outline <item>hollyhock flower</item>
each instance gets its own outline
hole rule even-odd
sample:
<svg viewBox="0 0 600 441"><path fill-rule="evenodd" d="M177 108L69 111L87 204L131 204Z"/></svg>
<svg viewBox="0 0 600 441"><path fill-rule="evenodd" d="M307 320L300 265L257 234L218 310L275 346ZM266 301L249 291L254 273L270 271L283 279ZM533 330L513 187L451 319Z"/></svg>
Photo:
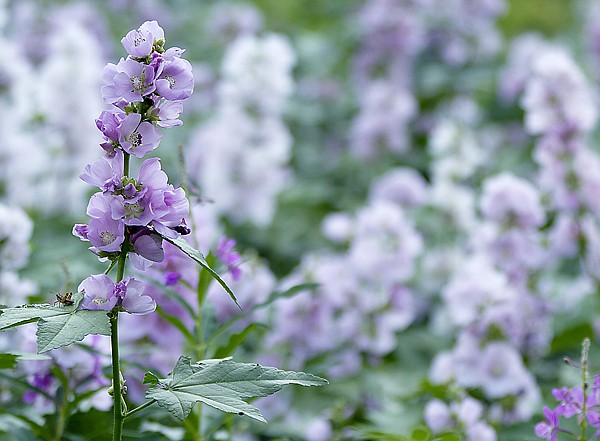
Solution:
<svg viewBox="0 0 600 441"><path fill-rule="evenodd" d="M559 422L559 414L558 408L554 410L549 409L548 407L544 407L543 413L546 418L546 421L538 423L535 427L535 433L539 438L543 438L549 441L555 441L557 437L557 434L560 429Z"/></svg>
<svg viewBox="0 0 600 441"><path fill-rule="evenodd" d="M121 245L124 241L124 224L122 221L112 219L109 212L100 217L96 218L91 218L86 233L86 239L98 250L108 252L116 252L120 251Z"/></svg>
<svg viewBox="0 0 600 441"><path fill-rule="evenodd" d="M149 32L150 36L151 36L154 43L159 43L164 42L165 38L164 31L159 25L157 21L154 20L150 21L146 21L140 26L139 30L143 32L145 31Z"/></svg>
<svg viewBox="0 0 600 441"><path fill-rule="evenodd" d="M141 256L153 262L162 262L164 259L164 251L162 247L162 238L158 235L152 232L148 228L144 228L132 235L131 240L133 244L135 252Z"/></svg>
<svg viewBox="0 0 600 441"><path fill-rule="evenodd" d="M120 151L116 151L113 157L106 156L95 161L91 164L86 165L84 172L80 175L80 179L89 184L97 187L101 189L103 193L111 193L122 187L123 167L123 153Z"/></svg>
<svg viewBox="0 0 600 441"><path fill-rule="evenodd" d="M533 227L540 227L545 221L545 213L540 201L540 196L536 188L527 181L507 173L502 174L488 179L484 182L483 193L480 204L482 213L486 219L492 220L499 223L515 223L519 226L524 228Z"/></svg>
<svg viewBox="0 0 600 441"><path fill-rule="evenodd" d="M141 115L137 113L132 113L124 118L119 128L119 141L124 151L141 159L144 155L157 148L162 138L162 134L155 126L148 122L141 122Z"/></svg>
<svg viewBox="0 0 600 441"><path fill-rule="evenodd" d="M178 118L183 110L183 104L179 101L160 100L155 106L153 112L154 117L158 118L157 125L163 128L168 128L182 125L184 123Z"/></svg>
<svg viewBox="0 0 600 441"><path fill-rule="evenodd" d="M77 288L78 292L82 292L84 296L79 307L80 309L97 310L103 310L110 311L115 307L119 299L118 297L114 295L114 284L109 276L103 274L101 275L92 275L85 279Z"/></svg>
<svg viewBox="0 0 600 441"><path fill-rule="evenodd" d="M112 110L108 111L103 111L96 120L96 126L103 134L109 146L110 146L119 141L119 132L118 128L126 115L119 110ZM106 150L108 149L104 144L100 145Z"/></svg>
<svg viewBox="0 0 600 441"><path fill-rule="evenodd" d="M99 310L111 311L115 306L121 306L127 313L143 315L154 311L157 305L151 297L143 294L145 287L143 283L129 276L116 284L106 275L101 275L93 275L82 281L78 288L78 292L83 292L84 297L79 307L80 309Z"/></svg>
<svg viewBox="0 0 600 441"><path fill-rule="evenodd" d="M132 59L122 59L117 65L110 63L104 68L103 75L103 80L104 84L101 89L103 99L106 103L113 104L124 98L127 102L138 102L143 101L144 97L155 91L154 79L155 73L152 67L136 61Z"/></svg>
<svg viewBox="0 0 600 441"><path fill-rule="evenodd" d="M466 433L467 437L467 441L497 441L497 435L493 428L487 424L481 421L480 421L467 428Z"/></svg>
<svg viewBox="0 0 600 441"><path fill-rule="evenodd" d="M156 80L156 92L168 100L184 100L190 97L193 91L194 81L191 64L186 60L179 58L173 58L172 61L166 63L163 66L162 72Z"/></svg>
<svg viewBox="0 0 600 441"><path fill-rule="evenodd" d="M149 295L143 295L146 286L141 282L131 277L128 277L115 285L115 295L119 297L119 301L118 304L123 307L125 311L131 314L144 315L153 312L156 308L156 303Z"/></svg>
<svg viewBox="0 0 600 441"><path fill-rule="evenodd" d="M124 48L129 55L135 58L143 58L148 56L152 52L154 40L153 36L149 30L141 27L140 29L132 30L126 34L126 36L122 38L121 42Z"/></svg>

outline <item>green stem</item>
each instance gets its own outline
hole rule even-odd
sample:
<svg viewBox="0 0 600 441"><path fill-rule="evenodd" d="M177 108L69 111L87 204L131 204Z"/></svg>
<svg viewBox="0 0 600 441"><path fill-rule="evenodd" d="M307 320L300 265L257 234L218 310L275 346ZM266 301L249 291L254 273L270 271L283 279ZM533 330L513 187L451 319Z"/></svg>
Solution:
<svg viewBox="0 0 600 441"><path fill-rule="evenodd" d="M118 333L118 311L113 310L109 315L111 327L111 344L112 364L113 386L114 415L113 434L113 441L122 441L123 420L124 421L122 405L122 401L119 360Z"/></svg>
<svg viewBox="0 0 600 441"><path fill-rule="evenodd" d="M121 441L123 428L124 416L123 395L122 397L118 334L118 307L112 310L109 314L111 329L111 351L112 363L114 412L113 421L113 441ZM125 263L127 257L129 236L126 231L125 237L118 260L116 284L124 279ZM128 176L129 172L129 154L124 153L124 176Z"/></svg>
<svg viewBox="0 0 600 441"><path fill-rule="evenodd" d="M64 430L66 417L66 411L64 403L60 406L56 421L56 424L54 440L57 441L61 441Z"/></svg>
<svg viewBox="0 0 600 441"><path fill-rule="evenodd" d="M206 343L204 338L203 325L203 307L210 282L212 279L206 270L200 267L197 290L197 310L195 320L196 360L201 360L205 357ZM194 416L196 423L195 425L191 425L190 429L193 429L195 433L191 434L197 441L202 441L202 403L197 403L196 410Z"/></svg>
<svg viewBox="0 0 600 441"><path fill-rule="evenodd" d="M129 175L129 168L130 158L130 154L123 152L124 154L124 174L123 172L124 177L128 177Z"/></svg>
<svg viewBox="0 0 600 441"><path fill-rule="evenodd" d="M585 431L586 433L587 411L587 398L589 385L588 382L588 362L589 354L590 342L589 338L585 338L583 342L582 349L581 368L582 372L583 392L582 415L583 417L580 422L581 426L581 432L579 440L584 441L586 440Z"/></svg>
<svg viewBox="0 0 600 441"><path fill-rule="evenodd" d="M129 417L138 412L150 406L156 402L156 400L152 399L152 400L145 403L127 412L124 416L125 419L129 418Z"/></svg>

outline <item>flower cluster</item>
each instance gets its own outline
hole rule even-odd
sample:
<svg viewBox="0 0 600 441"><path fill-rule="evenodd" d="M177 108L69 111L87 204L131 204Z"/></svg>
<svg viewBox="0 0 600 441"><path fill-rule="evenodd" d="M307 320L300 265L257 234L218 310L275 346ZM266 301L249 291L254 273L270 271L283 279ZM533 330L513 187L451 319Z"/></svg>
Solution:
<svg viewBox="0 0 600 441"><path fill-rule="evenodd" d="M566 387L553 389L552 394L559 403L553 410L545 406L543 410L545 421L538 423L535 427L535 434L540 438L552 441L556 440L558 433L563 432L572 433L561 426L560 416L566 419L576 417L580 426L585 420L590 427L597 429L595 436L600 433L600 375L596 375L593 383L584 395L584 390L580 387L568 388Z"/></svg>
<svg viewBox="0 0 600 441"><path fill-rule="evenodd" d="M215 117L200 127L193 136L187 162L190 177L199 184L203 195L214 201L219 213L227 216L236 223L250 222L263 227L270 223L275 213L277 195L288 182L290 175L287 165L291 156L292 139L283 119L284 106L293 89L292 69L295 62L295 54L289 42L282 36L275 34L262 36L243 34L230 45L225 54L222 64L222 78L217 90L217 107Z"/></svg>
<svg viewBox="0 0 600 441"><path fill-rule="evenodd" d="M1 86L0 93L0 129L4 135L0 149L0 183L2 198L11 205L17 206L43 214L79 214L85 207L88 195L87 186L76 178L85 164L94 159L94 150L87 148L95 132L94 118L102 111L103 103L97 91L101 84L101 76L107 39L97 30L103 28L93 7L84 11L71 2L46 8L29 8L23 3L14 8L2 1L1 7L9 18L11 26L0 30L0 40L4 54L12 61L0 67Z"/></svg>
<svg viewBox="0 0 600 441"><path fill-rule="evenodd" d="M466 433L466 441L496 441L497 437L496 433L483 419L484 406L480 402L470 397L466 397L459 401L453 401L449 405L438 399L434 399L428 402L424 411L424 418L427 425L431 428L434 433L439 433L453 430L459 428Z"/></svg>
<svg viewBox="0 0 600 441"><path fill-rule="evenodd" d="M329 239L348 244L346 253L324 253L305 256L304 260L287 282L292 284L304 280L314 281L321 286L313 293L303 293L288 299L282 299L275 304L273 331L266 338L267 345L280 347L289 352L289 363L294 368L301 368L318 356L328 355L327 362L331 364L328 374L339 377L353 374L360 370L362 354L366 354L371 362L375 363L393 350L397 341L396 333L409 327L419 315L418 302L408 285L415 272L416 260L423 251L423 239L400 203L416 204L421 197L413 188L407 196L406 181L423 184L416 175L408 175L397 169L402 179L392 175L375 184L370 203L354 214L338 213L325 219L323 229ZM301 332L309 324L310 332Z"/></svg>
<svg viewBox="0 0 600 441"><path fill-rule="evenodd" d="M190 63L180 57L184 50L175 47L164 50L164 32L155 21L144 23L139 29L130 31L121 41L129 56L116 64L109 64L104 68L102 94L105 102L113 105L112 110L104 111L96 121L97 126L104 136L104 141L101 145L106 155L86 167L80 179L102 190L93 195L87 207L87 213L91 219L87 225L76 224L73 231L76 236L91 243L91 250L101 257L108 257L126 247L136 253L131 256L133 263L142 268L152 262L161 262L164 256L161 236L172 238L189 233L184 219L190 209L184 190L168 184L166 175L161 169L159 160L155 158L147 159L141 164L137 179L129 176L129 156L144 157L159 145L162 136L158 127L171 127L183 124L178 118L182 110L182 102L192 94L194 82Z"/></svg>

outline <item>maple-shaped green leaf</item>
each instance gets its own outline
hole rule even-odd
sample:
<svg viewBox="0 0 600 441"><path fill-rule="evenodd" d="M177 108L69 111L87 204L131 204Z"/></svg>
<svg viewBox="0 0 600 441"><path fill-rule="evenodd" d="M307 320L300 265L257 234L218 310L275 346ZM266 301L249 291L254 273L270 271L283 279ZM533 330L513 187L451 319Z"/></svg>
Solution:
<svg viewBox="0 0 600 441"><path fill-rule="evenodd" d="M83 293L77 293L72 296L73 305L57 306L46 304L25 305L18 307L0 309L0 331L24 324L37 322L38 326L37 333L37 352L41 353L82 340L87 334L95 334L110 335L110 323L106 311L76 310L83 297Z"/></svg>
<svg viewBox="0 0 600 441"><path fill-rule="evenodd" d="M208 263L202 253L194 248L186 241L180 237L174 239L161 235L163 239L175 246L195 261L207 271L225 290L240 309L242 309L237 300L233 292L230 288L220 276Z"/></svg>
<svg viewBox="0 0 600 441"><path fill-rule="evenodd" d="M279 391L284 385L293 384L305 386L321 386L329 383L325 379L306 373L282 370L250 363L235 363L231 359L215 360L207 360L192 365L190 357L181 356L172 373L171 378L161 379L150 373L146 373L145 382L151 384L145 398L152 399L179 419L186 419L196 402L201 402L224 412L246 415L261 422L267 422L257 408L245 402L244 399L267 396Z"/></svg>

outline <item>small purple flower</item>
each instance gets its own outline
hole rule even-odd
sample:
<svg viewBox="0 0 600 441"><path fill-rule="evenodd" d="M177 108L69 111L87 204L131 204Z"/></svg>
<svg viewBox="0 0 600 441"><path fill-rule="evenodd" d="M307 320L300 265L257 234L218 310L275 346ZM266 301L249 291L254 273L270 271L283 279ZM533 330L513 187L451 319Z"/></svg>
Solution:
<svg viewBox="0 0 600 441"><path fill-rule="evenodd" d="M111 279L106 275L103 274L99 275L92 275L82 281L77 290L85 294L79 307L80 309L95 310L103 310L110 311L115 307L119 299L118 297L114 295L114 288L115 286Z"/></svg>
<svg viewBox="0 0 600 441"><path fill-rule="evenodd" d="M104 156L104 157L86 166L83 173L80 175L80 179L89 184L97 187L101 189L103 193L111 193L121 188L122 184L123 170L123 152L115 152L113 157Z"/></svg>
<svg viewBox="0 0 600 441"><path fill-rule="evenodd" d="M120 303L124 310L130 314L143 315L153 312L156 308L156 303L150 296L144 295L145 285L141 282L131 277L127 277L120 283L120 287L125 287L125 289L120 289L119 294L121 299Z"/></svg>
<svg viewBox="0 0 600 441"><path fill-rule="evenodd" d="M184 100L190 97L193 91L194 85L194 81L191 64L186 60L179 58L175 58L165 64L159 78L156 81L156 92L160 95L169 100Z"/></svg>
<svg viewBox="0 0 600 441"><path fill-rule="evenodd" d="M103 149L108 153L114 153L115 147L119 140L119 132L118 128L125 117L125 113L115 110L110 111L103 111L100 115L98 119L96 119L96 126L103 134L106 141L100 144Z"/></svg>
<svg viewBox="0 0 600 441"><path fill-rule="evenodd" d="M183 104L179 101L175 101L161 100L157 105L156 103L153 113L155 117L158 117L157 125L163 128L168 128L178 126L180 126L184 123L178 118L183 110Z"/></svg>
<svg viewBox="0 0 600 441"><path fill-rule="evenodd" d="M152 67L136 61L132 59L121 59L119 63L116 65L110 63L104 68L103 79L104 84L101 89L102 96L105 102L111 104L115 103L122 99L131 102L142 102L145 96L150 94L155 91L154 77L155 73Z"/></svg>
<svg viewBox="0 0 600 441"><path fill-rule="evenodd" d="M581 413L583 400L583 392L581 388L576 388L570 389L566 387L559 389L553 389L552 394L560 403L556 409L557 413L567 418L570 418L575 415Z"/></svg>
<svg viewBox="0 0 600 441"><path fill-rule="evenodd" d="M546 421L538 423L535 427L535 433L539 438L543 438L549 441L555 441L559 430L559 414L558 408L553 411L547 407L544 407L544 416L546 417Z"/></svg>
<svg viewBox="0 0 600 441"><path fill-rule="evenodd" d="M134 113L127 116L122 122L119 128L120 132L119 139L121 145L124 151L141 159L144 155L157 148L162 138L162 134L155 126L148 122L141 122L141 114Z"/></svg>
<svg viewBox="0 0 600 441"><path fill-rule="evenodd" d="M131 239L136 253L145 258L153 262L162 262L164 259L164 251L162 247L162 238L145 227L140 232L133 235Z"/></svg>
<svg viewBox="0 0 600 441"><path fill-rule="evenodd" d="M239 267L241 260L240 254L232 249L236 246L236 240L224 236L220 238L217 249L217 255L220 260L227 265L228 270L230 271L234 280L237 281L241 276L241 270Z"/></svg>
<svg viewBox="0 0 600 441"><path fill-rule="evenodd" d="M169 272L165 274L165 282L164 282L166 286L173 286L177 284L181 277L181 275L177 273L173 272Z"/></svg>
<svg viewBox="0 0 600 441"><path fill-rule="evenodd" d="M157 305L152 298L143 294L145 287L143 283L132 278L128 277L115 284L107 275L101 275L93 275L85 279L78 287L78 291L83 292L84 297L80 305L80 309L96 310L103 310L110 311L116 306L121 306L127 313L143 315L154 311Z"/></svg>
<svg viewBox="0 0 600 441"><path fill-rule="evenodd" d="M121 41L124 48L129 55L135 58L143 58L148 56L152 52L154 41L154 39L151 33L148 29L141 28L136 30L131 30Z"/></svg>
<svg viewBox="0 0 600 441"><path fill-rule="evenodd" d="M157 148L162 138L160 131L149 122L140 122L141 118L140 114L135 113L128 116L121 126L121 145L124 151L141 159L144 155Z"/></svg>

